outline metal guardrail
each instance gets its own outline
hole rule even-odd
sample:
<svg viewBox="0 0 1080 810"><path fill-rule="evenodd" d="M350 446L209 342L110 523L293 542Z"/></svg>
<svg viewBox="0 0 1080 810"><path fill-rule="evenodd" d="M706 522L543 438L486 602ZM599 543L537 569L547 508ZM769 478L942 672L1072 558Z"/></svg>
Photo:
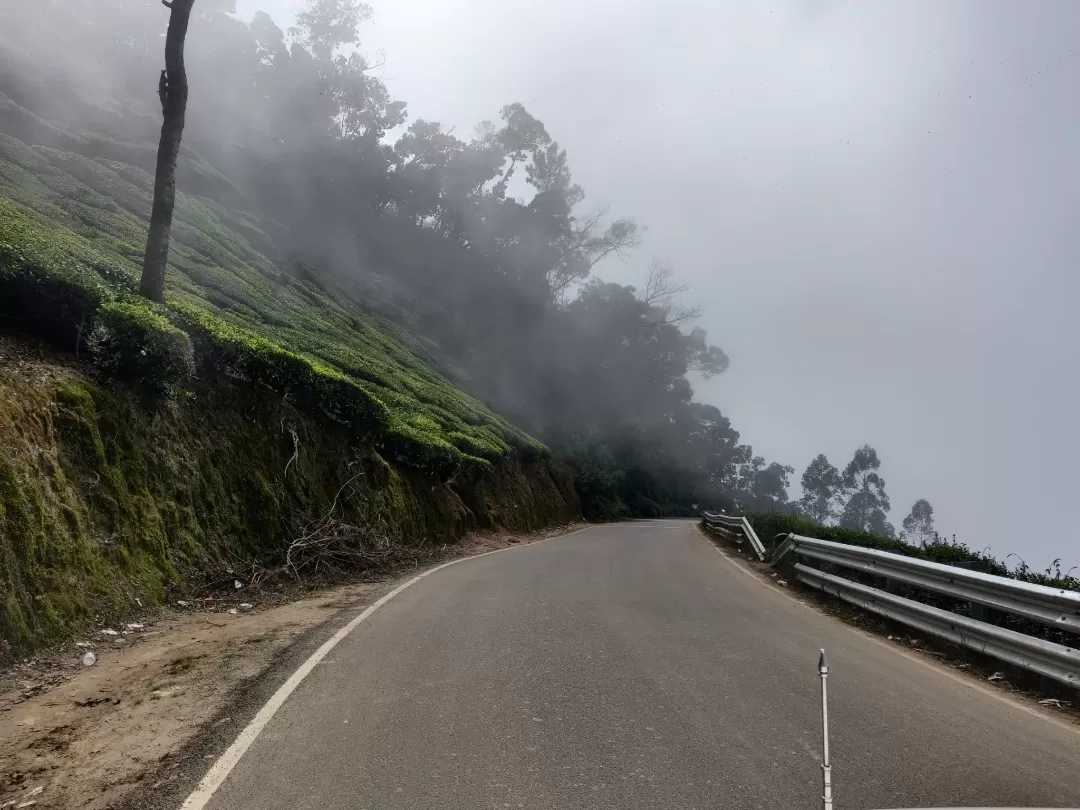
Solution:
<svg viewBox="0 0 1080 810"><path fill-rule="evenodd" d="M1049 627L1080 633L1080 592L1044 586L887 552L796 535L789 535L773 554L772 563L777 565L790 553L880 576L919 588L988 607L1031 620Z"/></svg>
<svg viewBox="0 0 1080 810"><path fill-rule="evenodd" d="M766 550L746 517L737 517L703 511L702 516L707 526L712 530L722 532L734 537L743 536L748 540L759 560L764 561L767 555Z"/></svg>
<svg viewBox="0 0 1080 810"><path fill-rule="evenodd" d="M790 534L771 556L773 565L782 564L791 554L878 576L889 580L1001 611L1053 628L1080 634L1080 593L1006 578L881 551ZM875 613L1076 688L1080 688L1080 650L964 616L856 582L854 582L795 561L794 570L799 581Z"/></svg>
<svg viewBox="0 0 1080 810"><path fill-rule="evenodd" d="M1080 650L1020 633L960 615L835 576L799 563L795 565L796 574L800 581L872 612L925 632L1074 687L1080 687Z"/></svg>

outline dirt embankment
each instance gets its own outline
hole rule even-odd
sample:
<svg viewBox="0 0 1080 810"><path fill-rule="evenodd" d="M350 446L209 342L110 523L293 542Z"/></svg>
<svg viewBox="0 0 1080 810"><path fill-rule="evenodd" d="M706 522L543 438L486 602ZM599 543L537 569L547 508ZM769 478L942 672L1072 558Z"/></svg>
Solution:
<svg viewBox="0 0 1080 810"><path fill-rule="evenodd" d="M107 622L126 622L208 583L231 584L234 570L247 582L285 564L289 549L300 540L302 576L323 578L329 568L382 570L404 562L423 564L430 554L480 528L525 533L573 520L580 513L571 477L558 462L545 458L500 460L487 475L461 470L446 480L405 464L393 450L326 418L315 418L296 409L291 402L234 379L197 380L170 401L148 401L137 391L101 380L85 362L0 333L0 666Z"/></svg>
<svg viewBox="0 0 1080 810"><path fill-rule="evenodd" d="M98 628L0 673L0 809L23 807L103 810L116 804L135 789L148 790L167 785L176 753L210 722L242 728L241 718L228 717L229 707L245 685L259 678L294 642L340 615L351 615L397 585L401 577L347 585L303 595L285 590L240 588L233 594L204 601L194 596L140 621ZM573 530L569 526L546 535L476 534L448 550L444 559L472 555ZM93 651L97 661L85 667L83 657Z"/></svg>

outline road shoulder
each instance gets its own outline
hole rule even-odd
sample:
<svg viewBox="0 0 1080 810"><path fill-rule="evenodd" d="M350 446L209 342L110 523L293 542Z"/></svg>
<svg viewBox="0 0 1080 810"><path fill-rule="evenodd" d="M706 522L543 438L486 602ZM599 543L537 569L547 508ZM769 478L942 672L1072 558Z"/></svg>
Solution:
<svg viewBox="0 0 1080 810"><path fill-rule="evenodd" d="M0 701L0 808L29 801L42 808L176 808L214 760L274 692L320 645L375 601L418 573L415 569L397 577L330 588L277 605L262 608L256 595L248 602L177 606L135 626L71 643L2 673L5 690ZM452 549L444 561L534 542L578 528L568 527L538 535L477 534ZM82 657L92 649L97 660L84 667Z"/></svg>

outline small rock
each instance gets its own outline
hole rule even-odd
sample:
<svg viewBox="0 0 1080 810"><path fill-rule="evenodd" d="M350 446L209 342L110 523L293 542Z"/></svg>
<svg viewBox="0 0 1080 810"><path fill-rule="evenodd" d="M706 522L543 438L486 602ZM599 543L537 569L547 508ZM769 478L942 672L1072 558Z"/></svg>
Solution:
<svg viewBox="0 0 1080 810"><path fill-rule="evenodd" d="M82 662L85 667L89 667L93 666L96 662L97 658L94 652L88 651L83 655Z"/></svg>

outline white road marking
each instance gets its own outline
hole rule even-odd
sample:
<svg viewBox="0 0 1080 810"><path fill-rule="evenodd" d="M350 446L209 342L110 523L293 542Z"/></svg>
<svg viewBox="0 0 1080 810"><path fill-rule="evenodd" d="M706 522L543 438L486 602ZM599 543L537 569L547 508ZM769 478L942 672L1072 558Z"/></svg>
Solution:
<svg viewBox="0 0 1080 810"><path fill-rule="evenodd" d="M555 535L533 543L512 546L450 561L437 566L414 577L380 598L338 631L312 654L276 691L223 754L216 761L181 806L181 810L202 810L227 778L233 769L267 724L304 679L329 652L378 609L406 589L428 576L447 567L501 552L533 546L540 542L563 537L568 537L594 527L588 526L575 531L560 535Z"/></svg>
<svg viewBox="0 0 1080 810"><path fill-rule="evenodd" d="M950 669L944 664L929 660L887 642L868 632L851 626L844 622L836 621L838 626L874 644L890 651L912 662L920 665L936 673L1014 708L1076 734L1080 734L1080 728L1073 724L1047 714L1005 694L1000 693ZM737 570L749 577L772 593L786 600L790 600L792 595L784 593L770 586L768 582L723 552L704 534L699 530L699 534L720 557ZM801 600L794 600L797 604L828 618L832 618L828 614Z"/></svg>

